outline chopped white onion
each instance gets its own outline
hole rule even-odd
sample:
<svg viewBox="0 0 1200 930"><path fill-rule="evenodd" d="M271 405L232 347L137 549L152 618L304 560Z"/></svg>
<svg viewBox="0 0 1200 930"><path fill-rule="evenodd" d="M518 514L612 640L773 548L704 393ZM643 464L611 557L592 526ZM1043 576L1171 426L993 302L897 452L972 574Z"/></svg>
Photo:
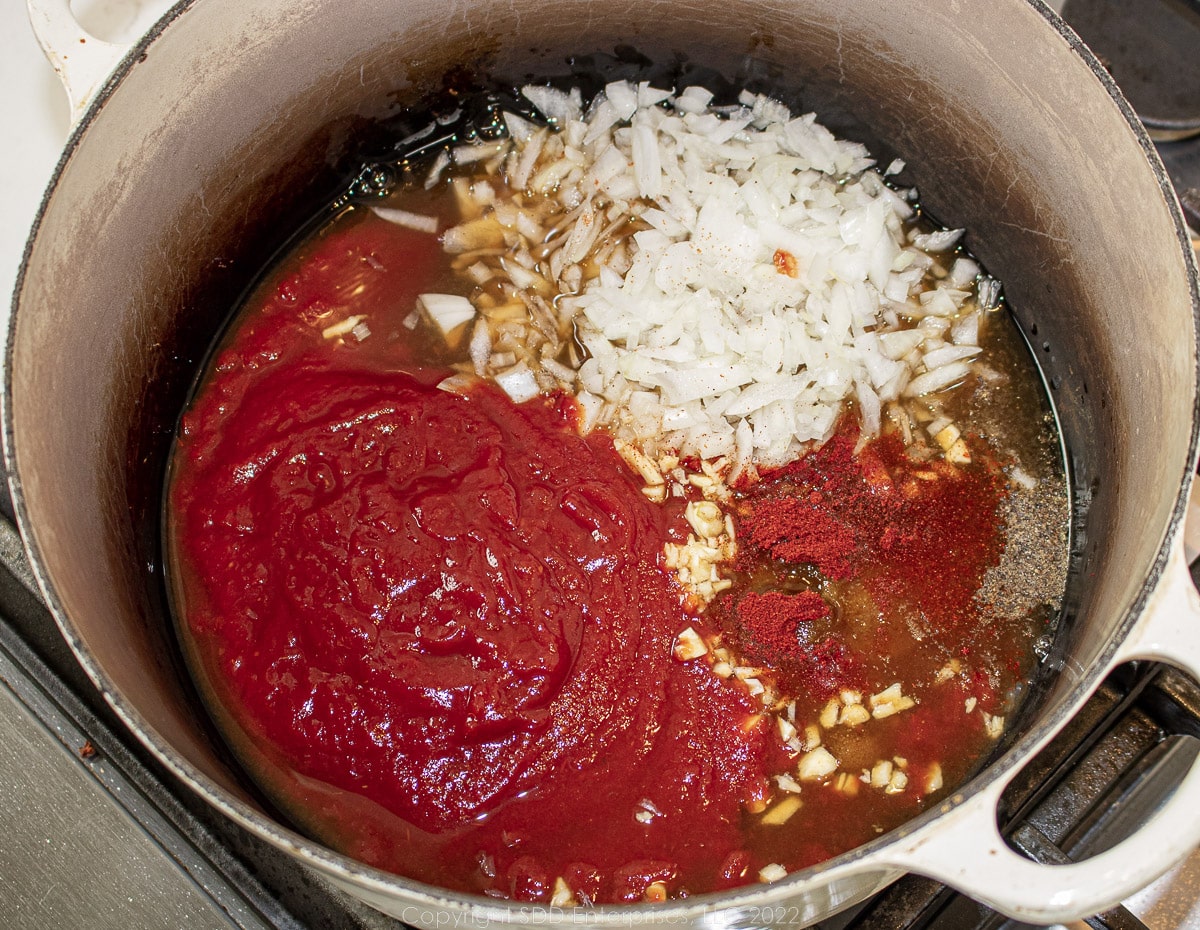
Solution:
<svg viewBox="0 0 1200 930"><path fill-rule="evenodd" d="M970 372L970 364L963 362L954 362L917 376L912 379L904 390L904 396L914 397L936 392L947 388L965 378Z"/></svg>
<svg viewBox="0 0 1200 930"><path fill-rule="evenodd" d="M418 297L419 303L445 336L475 316L475 309L468 298L459 295L443 294L423 294Z"/></svg>
<svg viewBox="0 0 1200 930"><path fill-rule="evenodd" d="M523 362L495 375L494 379L497 385L516 403L521 403L536 397L539 393L539 388L533 373Z"/></svg>
<svg viewBox="0 0 1200 930"><path fill-rule="evenodd" d="M737 106L713 108L709 90L690 86L679 93L618 80L583 109L580 91L529 85L521 91L559 132L509 114L505 180L522 198L478 201L483 210L442 234L446 251L483 255L463 271L473 284L503 285L505 304L483 304L469 344L472 365L519 401L562 386L577 393L582 429L607 426L618 440L653 456L668 451L705 458L731 456L736 471L783 464L830 435L846 402L856 402L865 434L879 432L884 404L946 389L966 377L978 352L980 307L985 308L985 277L969 257L934 258L959 243L963 230L909 232L912 192L890 190L862 145L838 139L810 114L795 116L780 102L746 91ZM474 316L459 304L426 309L446 332ZM459 162L501 151L487 143L454 151ZM898 158L884 174L904 170Z"/></svg>
<svg viewBox="0 0 1200 930"><path fill-rule="evenodd" d="M981 351L980 347L973 345L947 345L926 353L923 360L928 370L933 370L948 364L973 357Z"/></svg>
<svg viewBox="0 0 1200 930"><path fill-rule="evenodd" d="M979 345L980 312L970 312L955 322L951 329L951 341L958 345Z"/></svg>
<svg viewBox="0 0 1200 930"><path fill-rule="evenodd" d="M455 164L462 165L470 164L486 160L502 153L509 147L510 141L505 139L488 142L457 146L452 151L452 158Z"/></svg>
<svg viewBox="0 0 1200 930"><path fill-rule="evenodd" d="M964 256L960 256L954 262L947 279L953 287L960 288L975 280L981 272L980 266L974 261Z"/></svg>
<svg viewBox="0 0 1200 930"><path fill-rule="evenodd" d="M394 208L389 208L374 206L371 210L381 218L389 222L417 231L436 234L438 230L438 221L436 217Z"/></svg>
<svg viewBox="0 0 1200 930"><path fill-rule="evenodd" d="M529 85L522 88L521 94L529 100L549 119L561 128L571 121L581 119L581 94L577 88L568 93L552 87L533 85Z"/></svg>
<svg viewBox="0 0 1200 930"><path fill-rule="evenodd" d="M473 376L465 374L455 374L443 379L435 386L440 390L450 393L465 395L478 383L478 379Z"/></svg>
<svg viewBox="0 0 1200 930"><path fill-rule="evenodd" d="M966 230L960 229L953 230L939 230L928 233L917 233L911 236L912 243L919 249L932 252L943 251L956 245Z"/></svg>
<svg viewBox="0 0 1200 930"><path fill-rule="evenodd" d="M476 374L483 378L486 374L489 360L491 355L492 343L490 327L485 319L479 319L474 326L468 349Z"/></svg>

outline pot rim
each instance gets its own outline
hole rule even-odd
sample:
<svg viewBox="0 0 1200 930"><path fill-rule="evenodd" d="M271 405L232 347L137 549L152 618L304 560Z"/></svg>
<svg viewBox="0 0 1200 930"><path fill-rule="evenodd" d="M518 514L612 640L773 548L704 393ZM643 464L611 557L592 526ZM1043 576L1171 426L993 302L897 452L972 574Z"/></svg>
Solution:
<svg viewBox="0 0 1200 930"><path fill-rule="evenodd" d="M165 766L209 804L247 830L323 873L385 896L401 890L413 899L413 907L467 912L476 924L519 922L538 906L445 890L365 865L306 837L231 794L181 756L115 687L90 653L56 595L34 533L17 469L12 405L14 348L18 315L30 258L58 183L105 104L165 30L187 14L199 0L180 0L141 38L130 47L96 93L72 130L41 200L24 249L12 297L0 405L4 462L14 511L34 575L53 618L85 672L128 729ZM963 784L953 797L877 838L819 864L792 873L775 883L750 885L659 904L607 904L588 909L587 924L598 926L680 921L721 910L780 902L799 889L871 869L902 872L888 861L871 862L881 850L930 826L1021 766L1057 732L1099 686L1111 662L1143 613L1166 572L1186 511L1200 444L1200 355L1194 357L1188 463L1160 545L1131 604L1098 657L1070 689L1060 709L1026 730L1006 751ZM1186 269L1192 307L1193 333L1200 345L1200 272L1176 193L1150 136L1106 69L1070 27L1042 0L1020 0L1039 14L1091 71L1122 115L1144 155L1169 210Z"/></svg>

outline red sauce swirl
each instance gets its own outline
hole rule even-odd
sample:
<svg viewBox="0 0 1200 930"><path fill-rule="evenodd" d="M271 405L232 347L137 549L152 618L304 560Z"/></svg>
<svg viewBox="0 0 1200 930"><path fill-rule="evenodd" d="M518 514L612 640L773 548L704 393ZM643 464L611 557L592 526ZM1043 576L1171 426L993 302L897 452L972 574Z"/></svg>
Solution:
<svg viewBox="0 0 1200 930"><path fill-rule="evenodd" d="M579 437L568 405L539 399L518 407L487 385L461 397L434 386L445 373L417 367L380 324L391 307L409 307L423 258L419 237L396 228L354 225L324 239L271 287L257 314L235 332L183 423L168 500L184 640L213 712L241 757L277 803L302 825L373 865L453 888L543 899L558 875L590 900L639 900L650 881L707 889L746 881L740 805L761 786L770 740L752 721L756 706L741 687L712 675L706 664L674 662L670 647L689 619L658 559L671 511L648 502L604 435ZM319 334L343 289L355 289L355 311L371 313L372 339L332 346Z"/></svg>

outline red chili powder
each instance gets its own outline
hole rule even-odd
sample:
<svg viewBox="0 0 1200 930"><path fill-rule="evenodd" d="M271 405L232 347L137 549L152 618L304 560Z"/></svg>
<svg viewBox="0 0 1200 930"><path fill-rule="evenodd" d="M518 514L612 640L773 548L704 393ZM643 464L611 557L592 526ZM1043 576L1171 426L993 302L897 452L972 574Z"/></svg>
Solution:
<svg viewBox="0 0 1200 930"><path fill-rule="evenodd" d="M740 599L737 606L737 616L751 637L761 646L783 656L799 658L803 655L798 630L800 624L823 619L829 616L829 608L819 593L811 590L791 595L773 591L764 593L749 592Z"/></svg>
<svg viewBox="0 0 1200 930"><path fill-rule="evenodd" d="M848 579L852 573L851 560L858 548L854 529L838 521L824 504L820 493L815 491L805 498L783 497L763 501L754 507L746 525L752 543L781 561L814 565L828 578L838 580Z"/></svg>
<svg viewBox="0 0 1200 930"><path fill-rule="evenodd" d="M898 435L890 434L871 441L856 453L860 426L854 417L844 417L837 432L824 446L764 480L749 491L738 536L746 542L741 561L744 569L777 563L814 565L829 581L860 580L885 616L899 609L917 610L935 627L963 623L972 616L972 601L986 571L998 563L1003 545L998 516L1005 485L985 448L969 466L955 466L940 460L925 462L910 460ZM795 626L791 609L782 607L783 602L757 601L753 609L754 638L768 639L766 631L773 621L779 638ZM741 623L751 622L739 607Z"/></svg>

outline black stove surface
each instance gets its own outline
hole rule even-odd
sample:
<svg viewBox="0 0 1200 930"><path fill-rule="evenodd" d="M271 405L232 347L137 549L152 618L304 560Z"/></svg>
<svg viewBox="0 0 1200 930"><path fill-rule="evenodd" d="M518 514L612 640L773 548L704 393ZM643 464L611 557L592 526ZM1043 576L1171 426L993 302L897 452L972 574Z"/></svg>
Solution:
<svg viewBox="0 0 1200 930"><path fill-rule="evenodd" d="M1061 13L1108 70L1150 132L1182 204L1186 220L1193 230L1200 230L1200 94L1200 0L1067 0L1061 3Z"/></svg>

